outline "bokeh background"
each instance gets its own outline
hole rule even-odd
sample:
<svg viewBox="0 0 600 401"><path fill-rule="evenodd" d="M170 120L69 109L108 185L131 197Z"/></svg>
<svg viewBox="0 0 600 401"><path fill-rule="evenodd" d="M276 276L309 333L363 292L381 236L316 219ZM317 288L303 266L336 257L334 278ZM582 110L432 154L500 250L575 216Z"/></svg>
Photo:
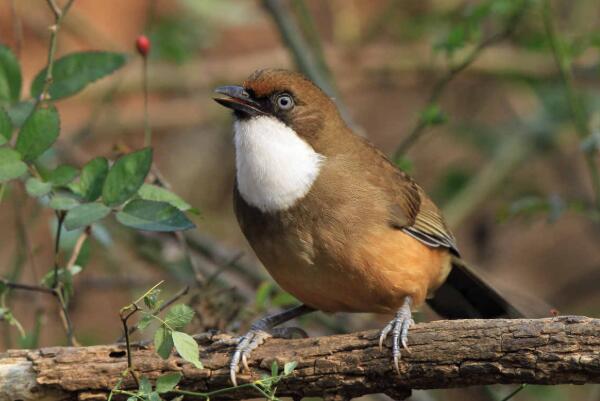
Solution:
<svg viewBox="0 0 600 401"><path fill-rule="evenodd" d="M76 0L59 35L57 55L92 49L130 53L127 66L72 98L58 102L62 132L54 151L44 157L49 164L65 162L80 166L96 155L113 157L119 149L141 148L143 141L142 59L135 53L135 37L145 32L153 42L149 65L149 107L157 167L176 192L200 211L196 230L186 233L193 264L175 236L138 234L109 221L96 225L85 251L89 260L74 282L75 294L69 306L77 339L83 344L111 343L121 335L118 310L161 279L165 299L190 284L190 292L182 298L198 312L192 330L243 330L257 316L295 302L274 285L250 250L237 227L231 205L234 165L230 114L211 100L213 87L240 82L256 68L277 67L303 70L335 97L351 125L407 169L444 210L465 259L487 273L496 284L546 301L561 313L597 316L600 311L600 226L587 156L598 169L600 141L600 9L596 0L550 0L553 36L544 24L544 0L291 0L287 1L215 0ZM0 205L0 274L15 281L34 283L52 268L55 215L27 196L21 184L9 188ZM0 40L18 55L24 74L24 89L45 65L52 15L45 2L37 0L0 1ZM0 326L0 349L65 344L56 304L44 294L11 291L3 301L29 333L24 339L6 322ZM380 327L387 317L320 314L300 321L312 335ZM600 400L597 385L548 387L530 386L513 398L519 400ZM473 389L415 392L414 400L478 399L496 401L512 389L499 386ZM66 258L79 233L66 233L62 258ZM573 106L579 111L579 130L573 119ZM436 318L425 309L418 319ZM558 68L556 53L566 70Z"/></svg>

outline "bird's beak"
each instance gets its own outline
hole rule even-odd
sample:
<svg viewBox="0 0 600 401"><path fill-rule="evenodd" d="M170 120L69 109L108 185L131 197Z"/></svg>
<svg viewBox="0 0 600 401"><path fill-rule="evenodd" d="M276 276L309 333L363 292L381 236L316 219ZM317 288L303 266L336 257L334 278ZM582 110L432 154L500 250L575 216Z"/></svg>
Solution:
<svg viewBox="0 0 600 401"><path fill-rule="evenodd" d="M218 103L237 112L250 116L262 115L267 114L261 110L259 103L251 99L247 91L242 86L224 86L222 87L216 88L214 92L220 94L228 96L228 98L212 98Z"/></svg>

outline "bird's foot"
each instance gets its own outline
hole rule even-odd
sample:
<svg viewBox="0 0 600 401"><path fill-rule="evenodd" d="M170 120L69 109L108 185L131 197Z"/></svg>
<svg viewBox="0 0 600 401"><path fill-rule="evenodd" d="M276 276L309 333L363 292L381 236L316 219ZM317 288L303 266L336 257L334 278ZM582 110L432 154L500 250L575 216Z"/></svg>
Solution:
<svg viewBox="0 0 600 401"><path fill-rule="evenodd" d="M401 344L406 351L410 352L407 345L408 333L409 328L414 324L414 320L412 318L411 310L412 298L407 296L402 306L396 314L394 319L384 327L380 334L379 343L380 350L383 350L383 343L391 331L392 333L392 355L395 369L397 373L400 373L399 366Z"/></svg>
<svg viewBox="0 0 600 401"><path fill-rule="evenodd" d="M296 327L270 328L261 321L258 321L246 334L238 339L237 345L230 362L230 377L234 386L238 386L236 376L240 369L240 362L245 370L249 372L248 359L252 351L264 343L266 339L273 337L278 338L290 339L296 337L308 338L308 334L303 329Z"/></svg>
<svg viewBox="0 0 600 401"><path fill-rule="evenodd" d="M273 327L297 317L314 311L315 309L305 305L301 305L277 314L265 317L255 322L251 327L250 331L238 339L236 347L231 359L229 367L231 380L234 386L237 386L236 375L240 369L240 362L246 370L249 370L248 361L251 352L263 343L267 339L271 337L287 338L291 338L295 335L302 337L308 337L305 331L297 327L275 328Z"/></svg>

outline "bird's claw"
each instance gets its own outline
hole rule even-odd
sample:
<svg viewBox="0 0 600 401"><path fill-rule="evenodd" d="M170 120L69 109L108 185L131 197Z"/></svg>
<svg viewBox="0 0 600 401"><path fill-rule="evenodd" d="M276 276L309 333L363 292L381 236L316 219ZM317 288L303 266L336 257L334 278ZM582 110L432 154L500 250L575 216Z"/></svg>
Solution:
<svg viewBox="0 0 600 401"><path fill-rule="evenodd" d="M381 332L379 339L379 347L382 352L383 348L383 344L389 333L392 332L392 354L394 366L397 373L400 374L399 363L401 352L401 346L408 352L410 353L407 342L408 338L408 331L411 326L415 324L412 318L410 308L410 299L407 299L402 307L398 312L393 320L385 326Z"/></svg>
<svg viewBox="0 0 600 401"><path fill-rule="evenodd" d="M236 375L240 369L239 370L240 361L245 369L249 370L248 362L247 359L251 352L263 343L268 338L273 337L270 333L264 330L258 329L251 329L250 331L240 338L230 362L230 377L234 386L237 386L237 382Z"/></svg>

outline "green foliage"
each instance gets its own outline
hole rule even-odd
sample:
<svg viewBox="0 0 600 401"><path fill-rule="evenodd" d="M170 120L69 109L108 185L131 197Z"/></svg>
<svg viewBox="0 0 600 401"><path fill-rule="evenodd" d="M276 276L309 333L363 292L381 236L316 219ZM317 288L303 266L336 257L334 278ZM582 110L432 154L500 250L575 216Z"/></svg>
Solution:
<svg viewBox="0 0 600 401"><path fill-rule="evenodd" d="M133 152L123 156L116 161L108 173L102 189L102 198L104 203L108 206L115 206L123 203L135 195L143 183L145 178L150 170L152 159L152 151L149 147L141 150Z"/></svg>
<svg viewBox="0 0 600 401"><path fill-rule="evenodd" d="M6 110L12 123L15 128L20 128L33 111L35 107L35 103L32 101L21 101L23 102L18 102L12 105Z"/></svg>
<svg viewBox="0 0 600 401"><path fill-rule="evenodd" d="M17 178L21 176L27 172L27 166L21 159L21 155L17 152L9 148L3 147L0 150L0 183L8 181Z"/></svg>
<svg viewBox="0 0 600 401"><path fill-rule="evenodd" d="M82 52L78 53L72 53L56 60L52 71L53 81L49 88L50 97L54 100L74 95L83 89L89 84L105 76L109 75L124 65L126 61L126 56L120 53L104 52ZM31 87L31 96L35 98L39 97L44 87L46 74L46 67L36 75Z"/></svg>
<svg viewBox="0 0 600 401"><path fill-rule="evenodd" d="M151 26L149 33L150 40L153 45L151 55L154 57L179 64L184 62L194 55L201 44L200 38L203 36L197 21L190 18L172 16L161 18Z"/></svg>
<svg viewBox="0 0 600 401"><path fill-rule="evenodd" d="M17 59L10 49L4 45L0 45L0 103L7 102L15 102L19 100L22 82L22 78L19 63Z"/></svg>
<svg viewBox="0 0 600 401"><path fill-rule="evenodd" d="M64 186L68 184L76 178L79 172L76 168L70 165L61 165L57 167L57 168L50 172L46 178L46 181L52 182L52 185L59 187Z"/></svg>
<svg viewBox="0 0 600 401"><path fill-rule="evenodd" d="M48 206L56 210L69 210L74 208L78 206L79 202L74 198L70 196L57 194L52 197Z"/></svg>
<svg viewBox="0 0 600 401"><path fill-rule="evenodd" d="M443 124L447 121L447 117L445 113L440 109L439 105L435 104L432 104L422 111L420 118L425 124L431 126Z"/></svg>
<svg viewBox="0 0 600 401"><path fill-rule="evenodd" d="M167 314L165 318L165 324L169 327L175 330L180 330L192 321L194 315L194 311L188 306L184 304L179 304L172 307Z"/></svg>
<svg viewBox="0 0 600 401"><path fill-rule="evenodd" d="M194 225L183 212L168 203L151 201L140 199L135 199L126 204L123 210L117 213L117 220L124 225L140 230L153 231L161 231L165 232L186 230L194 227Z"/></svg>
<svg viewBox="0 0 600 401"><path fill-rule="evenodd" d="M199 348L197 343L194 338L187 334L183 332L177 331L172 331L172 339L175 347L180 356L187 361L193 364L197 368L202 370L203 366L199 359Z"/></svg>
<svg viewBox="0 0 600 401"><path fill-rule="evenodd" d="M12 135L12 123L8 114L4 108L0 107L0 145L2 145L10 140Z"/></svg>
<svg viewBox="0 0 600 401"><path fill-rule="evenodd" d="M160 326L156 331L154 337L154 344L155 350L159 356L160 356L164 359L168 359L171 353L171 351L174 345L173 340L171 335L172 331L164 326Z"/></svg>
<svg viewBox="0 0 600 401"><path fill-rule="evenodd" d="M3 321L14 327L18 330L21 337L25 337L26 334L24 329L20 322L18 321L14 315L11 310L4 307L0 307L0 321Z"/></svg>
<svg viewBox="0 0 600 401"><path fill-rule="evenodd" d="M180 381L183 376L180 372L173 372L172 373L168 373L161 376L157 379L156 384L156 391L159 393L167 393L173 390Z"/></svg>
<svg viewBox="0 0 600 401"><path fill-rule="evenodd" d="M156 201L165 202L170 204L178 209L183 211L187 211L191 209L191 206L180 197L172 192L164 188L155 185L147 184L143 184L139 190L138 195L143 199L152 201Z"/></svg>
<svg viewBox="0 0 600 401"><path fill-rule="evenodd" d="M34 160L47 150L56 140L59 134L60 124L59 116L57 110L51 103L44 107L37 107L25 121L19 132L15 148L22 156L23 160L29 162Z"/></svg>
<svg viewBox="0 0 600 401"><path fill-rule="evenodd" d="M64 223L67 230L72 230L88 226L104 218L111 212L110 208L100 203L95 202L93 203L82 204L73 208L68 212Z"/></svg>
<svg viewBox="0 0 600 401"><path fill-rule="evenodd" d="M298 300L288 293L282 290L271 281L263 281L256 292L255 301L255 306L257 310L267 310L270 306L275 307L287 307L291 305L297 304Z"/></svg>
<svg viewBox="0 0 600 401"><path fill-rule="evenodd" d="M26 182L26 190L29 195L33 197L40 197L48 194L52 189L52 183L42 181L34 177L29 177Z"/></svg>
<svg viewBox="0 0 600 401"><path fill-rule="evenodd" d="M397 157L394 161L397 167L401 170L407 173L411 173L414 169L414 165L412 161L408 158L404 156Z"/></svg>
<svg viewBox="0 0 600 401"><path fill-rule="evenodd" d="M101 196L104 183L109 171L109 167L107 159L103 157L97 157L85 164L81 171L79 181L71 186L72 190L79 195L86 201L95 201Z"/></svg>

